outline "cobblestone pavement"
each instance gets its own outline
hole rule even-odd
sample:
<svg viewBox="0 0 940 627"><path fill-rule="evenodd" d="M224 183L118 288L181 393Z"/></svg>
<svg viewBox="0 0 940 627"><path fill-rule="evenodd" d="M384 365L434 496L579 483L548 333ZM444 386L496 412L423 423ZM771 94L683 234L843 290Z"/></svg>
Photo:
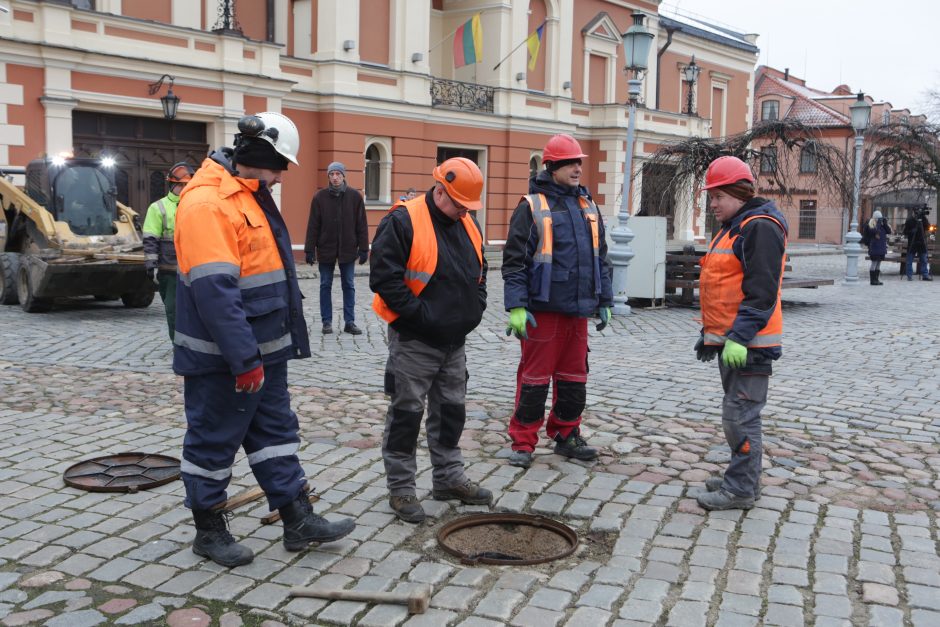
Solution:
<svg viewBox="0 0 940 627"><path fill-rule="evenodd" d="M385 355L385 328L367 309L367 280L358 276L360 336L320 335L315 280L302 281L315 358L291 363L292 393L304 440L301 457L312 484L322 496L316 511L356 517L357 530L344 540L297 554L282 549L279 526L259 523L267 508L259 502L239 509L231 523L233 533L257 553L253 564L228 570L196 557L189 548L193 533L179 481L137 494L87 493L63 486L62 471L86 457L133 450L179 455L183 432L180 380L171 373L161 306L134 311L95 301L70 301L47 315L26 315L17 307L0 307L0 424L0 625L186 624L459 625L591 625L940 625L940 566L937 519L940 508L940 418L938 382L940 283L902 282L888 264L884 287L856 286L784 291L786 354L776 365L766 412L763 496L751 512L705 513L694 502L705 478L721 470L728 455L719 421L720 387L716 365L696 362L691 349L698 331L697 309L636 309L593 336L585 435L603 451L596 464L571 463L553 454L545 439L528 471L508 466L506 426L511 409L518 348L506 335L498 271L492 272L490 306L482 325L468 340L470 383L468 418L462 444L470 476L496 492L496 510L546 514L576 528L582 540L579 552L566 560L530 567L463 566L438 548L434 539L441 522L476 508L425 499L431 522L414 527L395 520L388 507L379 447L386 403L381 388ZM288 597L293 584L397 591L427 583L434 590L428 614L409 616L402 606ZM840 255L793 256L794 275L840 278L845 260ZM429 458L422 442L419 452L419 497L430 496ZM246 461L239 457L230 495L254 485Z"/></svg>

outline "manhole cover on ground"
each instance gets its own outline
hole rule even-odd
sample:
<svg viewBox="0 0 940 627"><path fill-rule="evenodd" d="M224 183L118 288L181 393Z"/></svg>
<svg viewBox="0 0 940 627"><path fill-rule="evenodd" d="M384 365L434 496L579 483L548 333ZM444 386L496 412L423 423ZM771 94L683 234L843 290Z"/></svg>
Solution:
<svg viewBox="0 0 940 627"><path fill-rule="evenodd" d="M522 514L475 514L451 521L442 527L437 536L439 545L447 552L460 558L463 563L472 564L477 563L511 565L529 565L547 562L566 557L578 547L578 537L575 531L563 524L545 517Z"/></svg>
<svg viewBox="0 0 940 627"><path fill-rule="evenodd" d="M63 475L66 485L84 490L96 492L133 492L163 485L179 478L180 474L180 463L177 459L164 455L129 452L95 458L76 463L67 469Z"/></svg>

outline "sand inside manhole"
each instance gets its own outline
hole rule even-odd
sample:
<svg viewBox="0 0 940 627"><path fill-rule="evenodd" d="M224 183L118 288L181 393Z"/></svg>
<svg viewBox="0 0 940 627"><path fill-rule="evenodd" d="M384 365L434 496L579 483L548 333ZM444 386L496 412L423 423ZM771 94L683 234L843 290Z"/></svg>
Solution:
<svg viewBox="0 0 940 627"><path fill-rule="evenodd" d="M485 523L456 530L450 533L443 541L445 545L465 556L474 556L484 553L502 554L525 560L546 560L558 557L567 552L571 547L569 541L550 529L523 524L507 523Z"/></svg>

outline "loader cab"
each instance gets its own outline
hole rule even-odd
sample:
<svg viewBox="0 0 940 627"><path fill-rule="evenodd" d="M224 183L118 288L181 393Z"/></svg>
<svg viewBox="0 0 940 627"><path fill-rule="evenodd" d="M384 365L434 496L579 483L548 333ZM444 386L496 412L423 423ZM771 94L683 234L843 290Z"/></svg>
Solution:
<svg viewBox="0 0 940 627"><path fill-rule="evenodd" d="M37 203L53 214L55 220L66 222L75 235L112 235L117 232L114 223L117 218L116 191L113 170L113 163L110 159L74 158L53 157L31 161L27 166L26 177L26 193Z"/></svg>

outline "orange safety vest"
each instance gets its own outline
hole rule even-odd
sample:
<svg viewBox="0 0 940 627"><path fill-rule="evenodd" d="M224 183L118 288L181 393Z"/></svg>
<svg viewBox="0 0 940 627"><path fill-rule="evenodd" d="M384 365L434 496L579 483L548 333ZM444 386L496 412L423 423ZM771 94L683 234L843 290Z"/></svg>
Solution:
<svg viewBox="0 0 940 627"><path fill-rule="evenodd" d="M731 230L722 230L711 243L709 250L700 262L701 268L699 292L705 345L724 345L728 331L732 328L744 295L741 287L744 276L743 267L733 250L734 241L740 236L740 229L731 236ZM751 348L763 348L780 346L782 342L782 314L780 295L785 258L781 260L781 278L778 284L776 305L767 323L747 345ZM763 214L746 218L741 224L741 229L753 219L768 219L783 227L775 218Z"/></svg>
<svg viewBox="0 0 940 627"><path fill-rule="evenodd" d="M436 269L438 261L438 245L430 210L423 195L395 205L392 209L402 206L407 209L414 231L410 253L405 268L404 282L415 296L419 295L428 284ZM483 257L482 252L482 236L476 224L469 215L465 215L461 221L474 247L481 268L478 282L482 280ZM400 315L391 309L379 295L375 294L373 300L372 307L376 314L390 324Z"/></svg>

